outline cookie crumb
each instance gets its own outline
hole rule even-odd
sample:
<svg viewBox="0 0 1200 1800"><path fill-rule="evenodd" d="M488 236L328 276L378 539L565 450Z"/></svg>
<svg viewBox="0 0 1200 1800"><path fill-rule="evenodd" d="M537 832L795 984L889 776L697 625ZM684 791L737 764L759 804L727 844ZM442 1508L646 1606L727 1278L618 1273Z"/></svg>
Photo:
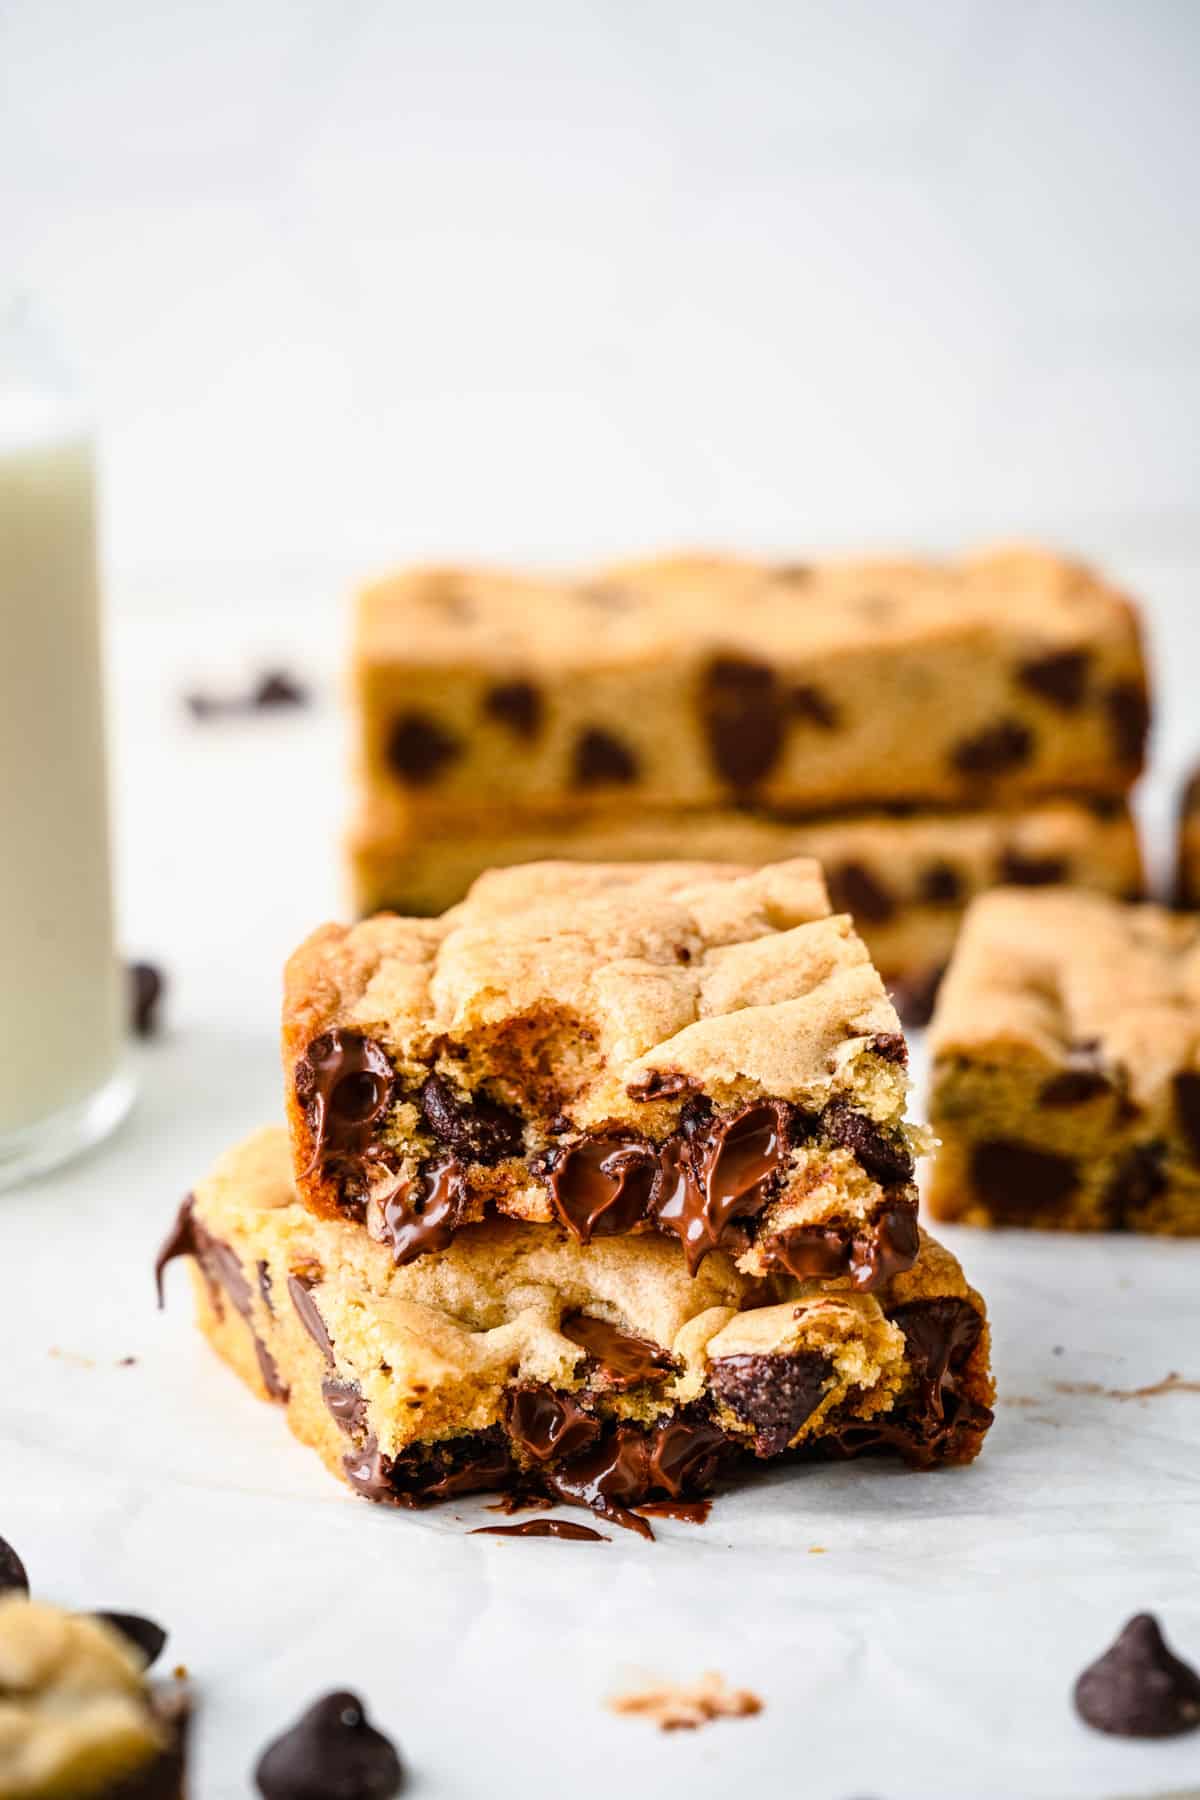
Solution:
<svg viewBox="0 0 1200 1800"><path fill-rule="evenodd" d="M708 1672L692 1685L661 1683L636 1691L612 1697L609 1703L611 1710L620 1714L648 1717L664 1731L693 1729L723 1717L747 1717L763 1711L763 1702L751 1691L730 1688L718 1672Z"/></svg>

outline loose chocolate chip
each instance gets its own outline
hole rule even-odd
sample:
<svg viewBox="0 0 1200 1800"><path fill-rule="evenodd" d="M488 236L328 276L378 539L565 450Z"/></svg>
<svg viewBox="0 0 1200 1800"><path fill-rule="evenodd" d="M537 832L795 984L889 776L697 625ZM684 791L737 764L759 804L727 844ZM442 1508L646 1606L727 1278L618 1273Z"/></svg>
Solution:
<svg viewBox="0 0 1200 1800"><path fill-rule="evenodd" d="M543 715L543 698L540 690L529 680L513 680L490 687L483 698L482 707L487 716L509 728L517 737L529 740L536 738L541 726Z"/></svg>
<svg viewBox="0 0 1200 1800"><path fill-rule="evenodd" d="M1074 1703L1079 1714L1092 1728L1118 1736L1155 1738L1179 1735L1200 1727L1200 1673L1172 1654L1153 1615L1145 1614L1132 1617L1108 1651L1084 1671L1074 1687Z"/></svg>
<svg viewBox="0 0 1200 1800"><path fill-rule="evenodd" d="M523 1125L519 1117L509 1109L483 1095L463 1098L442 1075L430 1074L422 1085L419 1098L422 1114L431 1132L443 1144L455 1151L462 1161L490 1165L506 1158L521 1155L524 1143Z"/></svg>
<svg viewBox="0 0 1200 1800"><path fill-rule="evenodd" d="M1190 1149L1193 1160L1200 1163L1200 1073L1188 1071L1176 1074L1173 1083L1175 1109L1180 1129Z"/></svg>
<svg viewBox="0 0 1200 1800"><path fill-rule="evenodd" d="M1167 1192L1166 1147L1161 1142L1136 1146L1126 1153L1117 1168L1104 1197L1106 1209L1116 1229L1136 1227L1141 1215Z"/></svg>
<svg viewBox="0 0 1200 1800"><path fill-rule="evenodd" d="M1117 756L1121 763L1131 769L1139 768L1144 760L1146 741L1150 724L1149 700L1145 688L1136 681L1114 683L1106 692L1105 703Z"/></svg>
<svg viewBox="0 0 1200 1800"><path fill-rule="evenodd" d="M1069 864L1065 858L1051 856L1035 857L1027 856L1010 847L1004 851L1000 859L998 872L1000 881L1007 884L1034 887L1062 884L1069 880Z"/></svg>
<svg viewBox="0 0 1200 1800"><path fill-rule="evenodd" d="M838 710L818 686L811 684L797 684L791 688L789 698L791 711L800 719L825 731L831 731L837 728L839 720Z"/></svg>
<svg viewBox="0 0 1200 1800"><path fill-rule="evenodd" d="M386 759L393 772L410 786L427 786L434 782L445 768L461 756L463 747L459 739L429 714L410 710L397 718L390 729L385 748Z"/></svg>
<svg viewBox="0 0 1200 1800"><path fill-rule="evenodd" d="M1029 690L1064 711L1076 711L1082 703L1086 692L1091 658L1087 650L1071 649L1046 655L1020 664L1017 673L1019 682Z"/></svg>
<svg viewBox="0 0 1200 1800"><path fill-rule="evenodd" d="M288 1291L300 1322L330 1367L335 1365L334 1347L326 1324L310 1291L312 1283L305 1278L294 1275L288 1275Z"/></svg>
<svg viewBox="0 0 1200 1800"><path fill-rule="evenodd" d="M163 974L156 965L146 962L135 962L128 965L130 1020L135 1035L142 1038L156 1037L159 1027L159 1006L164 988Z"/></svg>
<svg viewBox="0 0 1200 1800"><path fill-rule="evenodd" d="M584 1449L600 1435L600 1423L568 1395L557 1393L545 1383L518 1388L509 1395L506 1408L506 1423L513 1445L537 1463L569 1457Z"/></svg>
<svg viewBox="0 0 1200 1800"><path fill-rule="evenodd" d="M852 861L836 865L827 870L827 882L831 901L835 911L851 913L855 918L878 924L885 923L895 915L896 899L879 877L861 863Z"/></svg>
<svg viewBox="0 0 1200 1800"><path fill-rule="evenodd" d="M29 1592L28 1578L24 1566L13 1547L0 1536L0 1594L8 1592Z"/></svg>
<svg viewBox="0 0 1200 1800"><path fill-rule="evenodd" d="M765 1457L781 1454L819 1405L832 1366L826 1355L810 1349L785 1355L745 1354L716 1358L709 1366L710 1382L720 1401L744 1423L755 1429L755 1454Z"/></svg>
<svg viewBox="0 0 1200 1800"><path fill-rule="evenodd" d="M711 758L720 777L735 788L744 789L759 783L773 768L782 750L785 726L785 699L774 670L767 665L730 656L716 657L703 676L699 700L701 724L707 739Z"/></svg>
<svg viewBox="0 0 1200 1800"><path fill-rule="evenodd" d="M354 1155L372 1147L374 1128L392 1102L395 1080L391 1062L382 1047L371 1038L335 1028L314 1039L296 1065L294 1079L297 1098L304 1109L314 1142L314 1164L329 1151Z"/></svg>
<svg viewBox="0 0 1200 1800"><path fill-rule="evenodd" d="M963 900L965 893L965 882L959 872L948 862L938 860L923 871L918 884L918 896L923 903L931 905L957 905Z"/></svg>
<svg viewBox="0 0 1200 1800"><path fill-rule="evenodd" d="M960 741L951 751L952 764L961 774L973 777L988 777L1008 773L1027 764L1033 755L1034 739L1032 731L1019 720L1003 719L972 737Z"/></svg>
<svg viewBox="0 0 1200 1800"><path fill-rule="evenodd" d="M96 1611L94 1616L107 1624L135 1646L143 1656L147 1669L156 1662L166 1644L168 1633L154 1621L139 1615L112 1611Z"/></svg>
<svg viewBox="0 0 1200 1800"><path fill-rule="evenodd" d="M255 1768L255 1783L264 1800L389 1800L401 1791L406 1776L393 1744L370 1724L360 1700L350 1692L334 1692L315 1702L289 1731L268 1746Z"/></svg>
<svg viewBox="0 0 1200 1800"><path fill-rule="evenodd" d="M903 1142L889 1138L880 1127L845 1101L833 1101L826 1106L821 1116L821 1124L825 1134L832 1142L850 1151L865 1171L884 1187L911 1181L914 1172L912 1156Z"/></svg>
<svg viewBox="0 0 1200 1800"><path fill-rule="evenodd" d="M973 1147L970 1162L970 1182L998 1223L1023 1223L1062 1211L1079 1187L1080 1174L1073 1158L1005 1139L984 1140Z"/></svg>
<svg viewBox="0 0 1200 1800"><path fill-rule="evenodd" d="M589 787L605 785L627 785L637 780L639 771L637 757L631 748L611 733L598 727L584 729L577 739L573 753L571 781L575 787Z"/></svg>

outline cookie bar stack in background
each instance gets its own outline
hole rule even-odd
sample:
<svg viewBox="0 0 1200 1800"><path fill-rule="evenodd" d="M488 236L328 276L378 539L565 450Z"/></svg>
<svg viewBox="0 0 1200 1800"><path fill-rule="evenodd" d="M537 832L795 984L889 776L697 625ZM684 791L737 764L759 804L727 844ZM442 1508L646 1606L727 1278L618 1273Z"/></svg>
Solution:
<svg viewBox="0 0 1200 1800"><path fill-rule="evenodd" d="M359 598L353 672L359 800L350 846L356 910L433 914L458 901L482 869L548 857L640 861L683 857L758 863L811 854L823 861L835 906L852 912L888 985L911 1022L925 1016L967 902L993 884L1075 884L1122 897L1141 892L1142 870L1128 794L1141 770L1149 721L1146 675L1134 605L1082 566L1036 550L1006 550L954 563L856 563L796 566L697 556L620 567L589 580L551 581L462 569L415 570L369 587Z"/></svg>
<svg viewBox="0 0 1200 1800"><path fill-rule="evenodd" d="M906 1122L907 1051L896 1014L849 918L832 914L819 866L803 859L753 870L725 864L533 864L484 874L462 904L436 919L386 915L317 931L289 961L282 1049L288 1132L270 1128L228 1154L186 1202L161 1258L192 1257L200 1325L216 1349L260 1396L286 1404L290 1427L363 1497L411 1506L479 1490L528 1502L569 1501L648 1535L644 1506L693 1506L736 1465L793 1453L815 1458L888 1451L919 1467L971 1461L991 1421L986 1313L955 1260L917 1228L914 1159L924 1137Z"/></svg>

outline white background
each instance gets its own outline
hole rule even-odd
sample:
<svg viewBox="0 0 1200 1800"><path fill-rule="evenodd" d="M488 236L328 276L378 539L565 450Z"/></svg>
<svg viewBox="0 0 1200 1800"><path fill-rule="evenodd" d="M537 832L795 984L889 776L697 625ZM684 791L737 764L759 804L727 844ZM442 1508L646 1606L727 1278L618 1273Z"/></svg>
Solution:
<svg viewBox="0 0 1200 1800"><path fill-rule="evenodd" d="M1066 1705L1071 1678L1131 1611L1151 1605L1200 1661L1200 1398L1065 1396L1055 1381L1129 1387L1200 1369L1192 1246L955 1239L997 1317L1001 1388L1012 1397L976 1470L937 1481L856 1469L782 1481L723 1503L705 1532L664 1525L657 1548L465 1540L453 1515L387 1516L350 1502L209 1359L188 1328L181 1279L165 1322L149 1311L145 1266L178 1195L224 1144L278 1107L273 1032L282 955L341 900L334 847L346 801L337 688L346 588L362 571L409 554L564 561L689 541L787 552L929 547L1030 534L1093 556L1145 598L1162 698L1154 777L1143 794L1158 869L1178 772L1200 747L1200 427L1200 7L1178 0L773 4L372 4L367 0L0 0L0 280L33 292L91 389L104 454L119 883L126 946L165 961L173 977L169 1040L147 1058L141 1110L116 1143L78 1170L1 1203L0 1529L24 1550L43 1593L160 1613L201 1687L199 1800L241 1800L252 1751L317 1689L357 1681L408 1750L424 1795L726 1794L739 1781L800 1800L1078 1800L1197 1787L1197 1743L1136 1747L1089 1737ZM637 1663L680 1679L713 1665L768 1700L763 1718L672 1741L603 1713L601 1698ZM179 696L205 680L239 685L268 657L283 657L317 686L315 711L218 727L191 725Z"/></svg>

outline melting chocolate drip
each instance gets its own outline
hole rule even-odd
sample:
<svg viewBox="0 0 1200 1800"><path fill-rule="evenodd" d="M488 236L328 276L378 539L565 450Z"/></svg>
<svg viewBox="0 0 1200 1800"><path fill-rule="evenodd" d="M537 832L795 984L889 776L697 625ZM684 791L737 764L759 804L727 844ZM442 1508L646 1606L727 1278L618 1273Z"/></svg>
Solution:
<svg viewBox="0 0 1200 1800"><path fill-rule="evenodd" d="M658 1157L652 1145L636 1139L605 1135L587 1138L555 1155L549 1171L549 1189L556 1213L575 1239L586 1246L594 1235L600 1236L625 1234L647 1216L658 1173Z"/></svg>
<svg viewBox="0 0 1200 1800"><path fill-rule="evenodd" d="M430 1252L440 1251L448 1247L461 1220L469 1199L462 1166L453 1155L427 1160L414 1183L402 1183L387 1198L382 1208L384 1238L391 1246L396 1266L403 1266Z"/></svg>
<svg viewBox="0 0 1200 1800"><path fill-rule="evenodd" d="M469 1535L494 1535L565 1539L573 1541L609 1541L604 1535L587 1526L566 1520L537 1518L510 1525L499 1525L474 1529Z"/></svg>
<svg viewBox="0 0 1200 1800"><path fill-rule="evenodd" d="M544 1485L555 1497L584 1505L612 1522L651 1538L650 1526L630 1509L655 1495L684 1500L710 1487L730 1446L726 1433L702 1416L678 1414L645 1430L626 1424L616 1425L589 1449L541 1475Z"/></svg>
<svg viewBox="0 0 1200 1800"><path fill-rule="evenodd" d="M506 1158L521 1155L524 1147L524 1130L521 1119L508 1108L480 1094L468 1099L457 1094L445 1077L435 1073L428 1076L421 1088L419 1097L422 1114L430 1130L439 1141L464 1161L490 1165Z"/></svg>
<svg viewBox="0 0 1200 1800"><path fill-rule="evenodd" d="M560 1324L560 1332L571 1341L581 1346L596 1365L601 1385L610 1390L621 1391L644 1382L660 1382L675 1369L674 1359L664 1350L649 1340L625 1332L609 1322L578 1311L565 1317Z"/></svg>
<svg viewBox="0 0 1200 1800"><path fill-rule="evenodd" d="M884 1208L867 1226L848 1236L844 1230L816 1226L791 1228L772 1243L773 1259L799 1280L830 1279L848 1274L854 1289L867 1294L886 1284L893 1276L912 1267L919 1250L919 1232L915 1209L910 1206Z"/></svg>
<svg viewBox="0 0 1200 1800"><path fill-rule="evenodd" d="M394 1069L382 1047L371 1038L334 1028L313 1040L295 1068L295 1092L306 1117L313 1142L311 1170L333 1153L352 1168L365 1161L374 1144L375 1128L392 1103L395 1087Z"/></svg>
<svg viewBox="0 0 1200 1800"><path fill-rule="evenodd" d="M695 1119L684 1122L684 1139L671 1139L662 1151L660 1183L655 1203L658 1225L679 1235L691 1274L707 1252L718 1247L733 1220L758 1214L771 1197L772 1186L788 1155L786 1108L769 1101L753 1104L728 1121L706 1125Z"/></svg>
<svg viewBox="0 0 1200 1800"><path fill-rule="evenodd" d="M223 1295L227 1296L250 1330L264 1387L272 1399L282 1401L288 1399L288 1389L281 1379L274 1359L254 1326L252 1288L232 1247L208 1232L196 1217L194 1195L188 1194L182 1203L172 1227L156 1259L155 1276L159 1307L164 1304L163 1277L169 1263L180 1256L191 1256L203 1273L212 1307L218 1318L223 1317L224 1307Z"/></svg>
<svg viewBox="0 0 1200 1800"><path fill-rule="evenodd" d="M762 1458L778 1455L785 1449L820 1404L832 1366L829 1358L821 1351L807 1350L784 1355L740 1354L716 1359L709 1364L710 1381L718 1398L739 1420L755 1429L754 1450Z"/></svg>
<svg viewBox="0 0 1200 1800"><path fill-rule="evenodd" d="M600 1423L568 1395L556 1393L547 1383L517 1388L507 1398L506 1421L510 1439L517 1449L537 1463L544 1463L557 1458L568 1458L589 1446L600 1434Z"/></svg>
<svg viewBox="0 0 1200 1800"><path fill-rule="evenodd" d="M323 1318L311 1293L313 1282L302 1276L288 1275L288 1291L297 1316L329 1367L335 1367L334 1346Z"/></svg>

